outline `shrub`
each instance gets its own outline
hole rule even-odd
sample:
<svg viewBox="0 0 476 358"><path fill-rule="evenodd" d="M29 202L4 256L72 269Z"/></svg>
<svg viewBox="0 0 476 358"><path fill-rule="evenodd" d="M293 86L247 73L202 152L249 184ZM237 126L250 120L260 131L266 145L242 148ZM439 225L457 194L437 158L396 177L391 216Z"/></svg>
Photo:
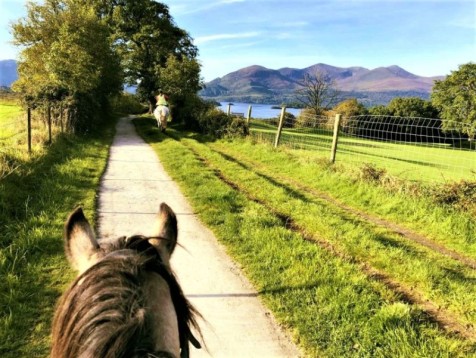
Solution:
<svg viewBox="0 0 476 358"><path fill-rule="evenodd" d="M320 127L325 124L326 124L327 121L323 121L323 116L321 115L316 115L315 109L311 108L304 108L297 117L294 122L294 125L297 127L316 128Z"/></svg>
<svg viewBox="0 0 476 358"><path fill-rule="evenodd" d="M369 163L364 163L360 169L359 178L363 181L367 182L378 183L382 181L382 180L385 176L387 174L385 169L378 168L375 166Z"/></svg>
<svg viewBox="0 0 476 358"><path fill-rule="evenodd" d="M248 126L244 120L236 117L230 117L222 111L216 108L210 108L199 116L198 123L200 132L219 138L227 136L244 136L248 134Z"/></svg>
<svg viewBox="0 0 476 358"><path fill-rule="evenodd" d="M292 113L286 112L284 118L283 127L287 128L291 128L295 127L296 122L296 118ZM278 120L279 122L279 119Z"/></svg>
<svg viewBox="0 0 476 358"><path fill-rule="evenodd" d="M439 204L446 204L461 210L471 212L476 214L476 181L460 180L462 181L447 183L443 185L433 188L432 195L434 201Z"/></svg>
<svg viewBox="0 0 476 358"><path fill-rule="evenodd" d="M148 112L148 107L140 102L139 98L135 95L127 93L122 93L114 98L112 101L112 106L113 110L119 113L124 114L140 114Z"/></svg>
<svg viewBox="0 0 476 358"><path fill-rule="evenodd" d="M233 117L226 128L226 132L225 136L237 137L243 137L249 135L249 127L246 122L246 121L240 118L234 117Z"/></svg>
<svg viewBox="0 0 476 358"><path fill-rule="evenodd" d="M444 205L458 210L476 215L476 181L462 180L458 182L450 182L442 185L426 186L420 184L407 181L388 175L385 169L376 167L372 164L366 163L359 170L358 177L361 181L380 186L394 193L404 193L416 197L429 197L431 201L439 205Z"/></svg>

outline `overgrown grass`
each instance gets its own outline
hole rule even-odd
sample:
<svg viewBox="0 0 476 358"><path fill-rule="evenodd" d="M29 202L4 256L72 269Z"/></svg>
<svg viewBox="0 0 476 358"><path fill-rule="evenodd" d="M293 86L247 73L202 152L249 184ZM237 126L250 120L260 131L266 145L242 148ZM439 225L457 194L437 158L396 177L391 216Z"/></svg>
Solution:
<svg viewBox="0 0 476 358"><path fill-rule="evenodd" d="M347 205L406 224L433 238L442 229L439 239L443 244L464 250L470 248L474 258L474 219L435 206L430 203L388 193L376 187L355 181L331 170L327 170L285 151L275 151L267 146L255 145L247 141L209 141L206 137L169 131L169 137L165 137L153 128L153 121L142 119L135 121L137 128L156 150L168 172L177 180L201 218L227 247L232 256L243 265L245 272L255 284L266 303L310 356L444 357L476 354L474 341L449 334L428 318L430 312L406 299L387 282L390 281L438 307L460 326L473 330L476 323L475 272L464 265L403 238L399 234L344 211L330 202L316 197L308 190L292 183L300 182L315 190L326 191ZM464 236L452 244L455 233L446 239L444 233L451 232L450 227L457 227ZM388 280L380 280L368 272L380 272ZM445 216L442 223L434 219Z"/></svg>
<svg viewBox="0 0 476 358"><path fill-rule="evenodd" d="M91 133L86 137L59 135L47 150L36 151L31 157L22 154L21 158L17 158L21 165L0 181L0 357L45 357L49 355L50 326L56 301L72 278L72 274L64 258L62 236L63 224L68 214L78 205L82 205L89 217L94 217L96 202L96 195L101 175L105 168L108 154L108 149L113 137L113 122L99 133Z"/></svg>

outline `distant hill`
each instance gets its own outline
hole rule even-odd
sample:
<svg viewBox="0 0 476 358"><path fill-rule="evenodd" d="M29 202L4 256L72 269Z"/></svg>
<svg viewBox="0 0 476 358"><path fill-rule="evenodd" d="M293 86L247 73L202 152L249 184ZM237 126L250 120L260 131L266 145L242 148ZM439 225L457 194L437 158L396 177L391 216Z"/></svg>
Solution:
<svg viewBox="0 0 476 358"><path fill-rule="evenodd" d="M201 96L220 101L236 101L277 103L287 101L292 101L295 91L300 88L300 83L306 74L314 75L317 71L326 74L336 82L337 88L343 91L343 97L356 97L363 102L369 105L388 103L395 96L416 96L422 98L428 98L435 80L444 78L443 76L433 77L424 77L413 74L397 66L381 67L371 70L361 67L340 68L324 64L317 64L303 69L285 68L275 70L256 65L237 70L222 77L206 83L206 88L201 91Z"/></svg>
<svg viewBox="0 0 476 358"><path fill-rule="evenodd" d="M17 64L15 60L0 60L0 87L10 87L13 82L17 80L18 76L17 69Z"/></svg>

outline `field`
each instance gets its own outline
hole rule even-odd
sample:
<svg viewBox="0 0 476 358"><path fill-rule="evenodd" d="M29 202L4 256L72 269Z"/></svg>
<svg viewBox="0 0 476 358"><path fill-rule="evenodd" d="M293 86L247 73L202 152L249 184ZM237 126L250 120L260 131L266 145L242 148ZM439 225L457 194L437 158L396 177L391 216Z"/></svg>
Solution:
<svg viewBox="0 0 476 358"><path fill-rule="evenodd" d="M19 128L23 125L25 128L25 121L23 121L24 113L19 105L13 102L9 101L0 101L0 143L11 138L17 134L21 130Z"/></svg>
<svg viewBox="0 0 476 358"><path fill-rule="evenodd" d="M443 183L442 182L476 179L476 151L466 149L460 150L447 144L431 143L408 143L390 142L362 139L343 134L339 139L338 150L336 158L336 162L342 165L346 165L350 168L366 163L370 163L387 170L389 174L405 180ZM293 148L297 148L310 151L317 158L329 158L332 139L332 131L315 128L283 128L280 144ZM270 142L274 141L277 126L263 121L253 120L251 124L251 134L262 140Z"/></svg>
<svg viewBox="0 0 476 358"><path fill-rule="evenodd" d="M0 99L0 154L5 154L15 157L20 157L27 154L29 149L28 140L27 111L19 105L17 100L13 99ZM37 108L31 111L30 133L31 145L31 151L30 156L42 155L50 141L50 135L46 118L46 109ZM54 141L54 137L58 136L63 130L58 121L58 114L52 111L53 116L51 125L51 141Z"/></svg>
<svg viewBox="0 0 476 358"><path fill-rule="evenodd" d="M276 150L249 140L212 140L196 134L170 130L166 137L153 127L153 121L146 118L135 120L137 128L157 152L168 172L178 182L202 220L210 227L256 286L262 299L308 356L437 357L476 355L476 308L475 293L476 265L475 218L468 214L434 204L428 200L390 193L379 187L357 181L325 164L319 165L313 158L289 149Z"/></svg>

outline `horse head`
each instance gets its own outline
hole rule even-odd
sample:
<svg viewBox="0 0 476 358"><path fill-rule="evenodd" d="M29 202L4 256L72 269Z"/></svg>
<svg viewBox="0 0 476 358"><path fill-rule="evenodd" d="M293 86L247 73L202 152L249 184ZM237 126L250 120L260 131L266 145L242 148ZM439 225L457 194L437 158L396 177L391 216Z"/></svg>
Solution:
<svg viewBox="0 0 476 358"><path fill-rule="evenodd" d="M52 336L53 341L51 354L53 358L64 357L187 357L189 353L189 341L200 349L200 345L191 332L191 326L199 331L195 318L196 311L185 297L170 266L170 258L177 244L177 222L175 214L169 206L162 202L156 218L153 235L147 237L143 236L121 237L113 241L97 240L92 229L81 208L76 209L69 217L65 225L64 235L66 256L72 267L78 271L78 276L59 300L54 318Z"/></svg>

